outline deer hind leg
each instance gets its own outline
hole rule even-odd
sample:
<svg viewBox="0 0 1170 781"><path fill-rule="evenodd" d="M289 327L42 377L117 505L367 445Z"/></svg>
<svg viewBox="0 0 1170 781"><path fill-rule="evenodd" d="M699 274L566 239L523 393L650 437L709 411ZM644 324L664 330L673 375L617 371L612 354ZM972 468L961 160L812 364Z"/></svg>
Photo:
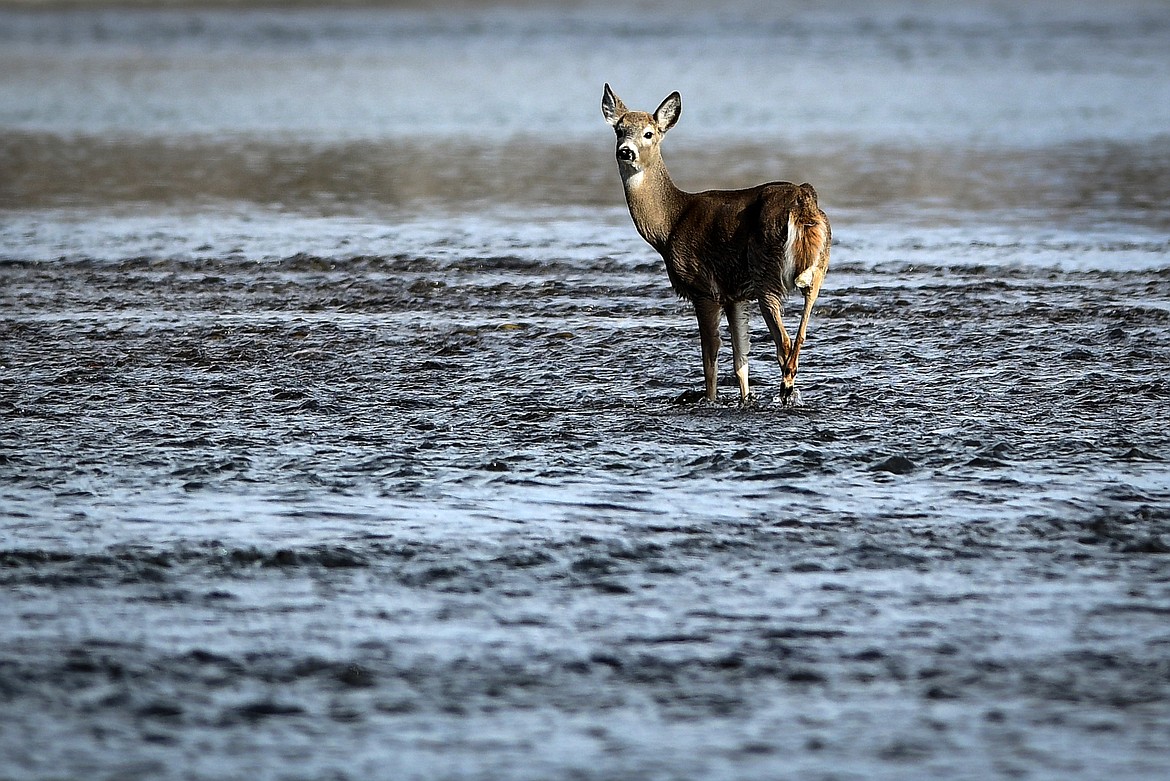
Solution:
<svg viewBox="0 0 1170 781"><path fill-rule="evenodd" d="M782 317L783 302L780 297L772 295L764 295L759 302L760 308L769 329L770 334L776 346L778 364L783 368L786 363L793 344L783 324Z"/></svg>
<svg viewBox="0 0 1170 781"><path fill-rule="evenodd" d="M705 398L709 401L715 401L717 390L717 361L721 343L719 332L720 324L720 307L716 302L709 300L699 300L694 303L699 326L705 383Z"/></svg>
<svg viewBox="0 0 1170 781"><path fill-rule="evenodd" d="M786 360L782 361L783 374L781 396L786 399L790 397L793 391L799 360L800 352L804 342L812 308L816 300L825 275L824 268L813 265L797 278L796 285L802 292L804 300L802 315L796 338L788 352Z"/></svg>
<svg viewBox="0 0 1170 781"><path fill-rule="evenodd" d="M726 303L723 308L726 315L732 342L734 369L742 400L746 401L749 396L749 380L748 357L750 349L750 336L748 326L748 312L747 305L742 302Z"/></svg>

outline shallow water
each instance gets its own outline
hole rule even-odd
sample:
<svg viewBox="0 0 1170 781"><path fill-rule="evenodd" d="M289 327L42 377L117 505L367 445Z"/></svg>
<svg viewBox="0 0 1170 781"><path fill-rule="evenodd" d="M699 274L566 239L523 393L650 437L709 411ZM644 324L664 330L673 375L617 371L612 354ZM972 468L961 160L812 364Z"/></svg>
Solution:
<svg viewBox="0 0 1170 781"><path fill-rule="evenodd" d="M782 19L767 5L733 4L718 19L691 7L473 8L408 11L0 13L0 627L0 778L830 779L1163 778L1170 770L1170 432L1170 236L1167 232L1170 11L1162 4L979 3L925 11L917 4L832 2ZM639 108L681 88L685 112L665 151L677 181L692 189L779 177L814 181L834 225L833 263L798 376L803 405L780 406L773 352L756 317L751 369L756 402L744 409L729 376L715 405L679 401L702 385L695 325L626 214L598 104L604 80ZM634 71L623 52L661 46Z"/></svg>

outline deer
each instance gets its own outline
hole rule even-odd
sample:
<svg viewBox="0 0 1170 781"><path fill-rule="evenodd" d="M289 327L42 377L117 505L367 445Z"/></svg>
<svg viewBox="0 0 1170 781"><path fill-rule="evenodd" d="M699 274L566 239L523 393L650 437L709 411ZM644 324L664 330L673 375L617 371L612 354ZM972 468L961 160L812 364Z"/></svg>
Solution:
<svg viewBox="0 0 1170 781"><path fill-rule="evenodd" d="M667 96L653 113L629 110L606 82L602 99L602 115L617 133L616 158L630 215L640 236L662 256L673 291L692 304L698 321L707 403L716 401L721 314L726 316L741 404L753 399L749 389L748 356L750 345L748 322L750 301L757 301L774 342L783 377L778 396L784 405L800 403L794 382L810 316L829 266L831 231L826 214L819 208L816 190L809 184L774 181L743 189L685 192L674 185L661 155L661 141L681 116L681 95L676 91ZM802 292L804 307L795 339L790 337L782 321L783 302L794 289Z"/></svg>

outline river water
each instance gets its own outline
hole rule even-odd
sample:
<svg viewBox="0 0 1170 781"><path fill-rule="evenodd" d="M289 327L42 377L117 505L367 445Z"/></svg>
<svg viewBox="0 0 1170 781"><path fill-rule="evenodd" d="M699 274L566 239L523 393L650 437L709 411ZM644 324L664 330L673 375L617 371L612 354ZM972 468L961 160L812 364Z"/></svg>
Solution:
<svg viewBox="0 0 1170 781"><path fill-rule="evenodd" d="M1163 779L1170 773L1170 115L1170 6L1160 2L728 2L713 10L701 3L463 4L280 10L0 10L0 779ZM833 263L809 330L797 408L777 403L778 370L761 318L753 320L753 406L739 406L727 354L717 403L688 402L703 384L696 325L627 215L599 98L607 80L629 106L649 110L678 88L684 113L663 147L676 182L692 190L784 179L814 182L834 227Z"/></svg>

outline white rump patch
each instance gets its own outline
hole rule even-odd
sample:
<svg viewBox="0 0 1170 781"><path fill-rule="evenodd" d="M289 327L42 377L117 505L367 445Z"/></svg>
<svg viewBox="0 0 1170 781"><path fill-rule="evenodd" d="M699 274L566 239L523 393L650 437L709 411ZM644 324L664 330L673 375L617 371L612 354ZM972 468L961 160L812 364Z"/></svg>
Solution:
<svg viewBox="0 0 1170 781"><path fill-rule="evenodd" d="M788 218L786 239L784 250L782 273L783 278L787 284L794 284L789 281L794 279L796 271L796 266L794 253L796 240L796 226L791 213Z"/></svg>

